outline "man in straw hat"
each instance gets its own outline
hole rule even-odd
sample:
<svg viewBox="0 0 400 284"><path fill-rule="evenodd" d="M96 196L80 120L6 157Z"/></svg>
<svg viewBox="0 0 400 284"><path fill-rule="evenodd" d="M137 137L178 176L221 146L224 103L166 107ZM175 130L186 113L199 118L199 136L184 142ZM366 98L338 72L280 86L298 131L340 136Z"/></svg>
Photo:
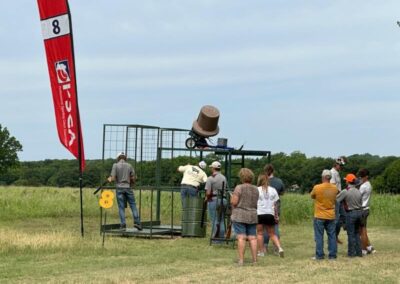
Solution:
<svg viewBox="0 0 400 284"><path fill-rule="evenodd" d="M134 170L132 166L128 163L126 161L127 158L124 152L117 153L117 163L114 163L112 167L111 173L108 179L109 182L115 181L116 185L116 193L119 211L120 223L120 229L126 229L125 208L125 202L126 200L131 209L134 222L134 227L139 230L143 230L142 229L141 223L138 211L136 205L134 193L131 187L135 182L136 178Z"/></svg>

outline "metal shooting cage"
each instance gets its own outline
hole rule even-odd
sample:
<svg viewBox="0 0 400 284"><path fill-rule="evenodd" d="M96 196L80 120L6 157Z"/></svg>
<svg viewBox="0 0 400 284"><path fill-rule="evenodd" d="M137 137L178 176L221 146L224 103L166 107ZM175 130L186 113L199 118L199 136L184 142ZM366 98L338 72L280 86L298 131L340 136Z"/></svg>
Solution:
<svg viewBox="0 0 400 284"><path fill-rule="evenodd" d="M113 235L136 236L146 236L150 237L162 235L171 236L182 234L180 183L182 176L177 170L178 165L195 164L204 159L208 164L217 159L222 165L222 173L227 177L228 191L232 190L238 182L237 173L241 167L248 167L248 163L260 159L264 162L270 162L270 151L257 151L226 149L214 147L203 149L190 149L185 146L185 142L190 136L188 129L166 128L144 125L103 124L103 144L102 157L105 176L109 175L111 162L115 162L116 155L120 152L126 153L127 160L134 168L137 178L134 188L136 203L142 221L143 231L128 228L123 231L119 230L119 224L104 224L102 209L100 221L101 232ZM113 216L112 220L118 220L118 209L116 204L111 212ZM201 233L194 232L192 236L201 236ZM127 222L132 215L127 212Z"/></svg>

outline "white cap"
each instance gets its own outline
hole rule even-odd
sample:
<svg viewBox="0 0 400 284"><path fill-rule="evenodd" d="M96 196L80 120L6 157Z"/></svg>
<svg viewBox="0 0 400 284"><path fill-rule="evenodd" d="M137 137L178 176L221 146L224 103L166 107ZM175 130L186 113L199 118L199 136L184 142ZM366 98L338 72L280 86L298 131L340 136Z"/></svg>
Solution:
<svg viewBox="0 0 400 284"><path fill-rule="evenodd" d="M327 169L325 169L322 171L322 175L320 176L325 177L329 176L329 178L332 177L331 171Z"/></svg>
<svg viewBox="0 0 400 284"><path fill-rule="evenodd" d="M201 169L205 169L207 165L205 161L200 161L199 164L198 164Z"/></svg>
<svg viewBox="0 0 400 284"><path fill-rule="evenodd" d="M127 157L126 156L124 152L121 152L117 154L116 159L117 159L121 156Z"/></svg>
<svg viewBox="0 0 400 284"><path fill-rule="evenodd" d="M221 167L221 163L217 161L214 161L210 166L210 168L220 169Z"/></svg>
<svg viewBox="0 0 400 284"><path fill-rule="evenodd" d="M342 166L345 165L346 162L344 157L341 157L337 158L335 162L337 163L335 164L338 164Z"/></svg>

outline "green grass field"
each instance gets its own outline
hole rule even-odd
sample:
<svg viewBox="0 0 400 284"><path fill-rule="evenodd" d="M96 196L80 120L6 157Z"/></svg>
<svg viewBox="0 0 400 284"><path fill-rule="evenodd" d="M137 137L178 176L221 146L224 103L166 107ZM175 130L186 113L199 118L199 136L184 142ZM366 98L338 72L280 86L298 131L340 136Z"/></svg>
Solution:
<svg viewBox="0 0 400 284"><path fill-rule="evenodd" d="M0 283L210 283L238 283L242 282L287 283L399 283L400 261L400 228L399 223L400 201L399 196L374 196L369 231L370 238L377 250L376 254L362 258L350 259L346 257L347 245L340 245L337 261L313 261L314 245L311 219L312 215L312 203L308 196L294 195L287 195L282 199L284 214L281 229L285 258L281 259L272 254L260 259L256 266L251 266L249 249L246 253L248 263L243 267L235 266L236 250L229 246L209 246L208 238L160 238L156 239L107 237L103 249L102 239L99 233L99 211L96 198L92 194L93 190L84 190L85 238L80 238L79 193L77 189L25 188L10 188L0 187ZM172 198L168 195L162 197L163 205L162 212L166 214ZM174 196L174 203L177 207L175 219L179 220L179 198ZM110 213L111 221L118 221L115 207ZM341 239L346 240L346 236L341 232ZM147 197L143 196L144 205ZM143 209L144 215L149 213Z"/></svg>

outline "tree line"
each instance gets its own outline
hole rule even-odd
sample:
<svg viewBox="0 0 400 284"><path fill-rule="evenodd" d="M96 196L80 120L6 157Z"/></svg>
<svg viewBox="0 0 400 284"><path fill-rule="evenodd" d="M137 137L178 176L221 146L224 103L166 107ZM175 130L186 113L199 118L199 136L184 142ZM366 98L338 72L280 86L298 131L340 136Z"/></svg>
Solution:
<svg viewBox="0 0 400 284"><path fill-rule="evenodd" d="M0 185L29 186L78 187L79 183L79 174L77 160L46 160L40 161L21 162L16 166L0 172ZM276 153L271 155L271 162L275 168L275 175L281 178L285 184L287 191L306 193L310 191L313 185L321 181L321 173L323 169L330 169L335 161L331 158L315 157L307 158L305 154L297 151L290 154ZM382 157L369 154L355 154L347 157L347 162L341 174L343 178L348 173L357 173L360 168L367 168L370 172L370 178L375 191L381 193L387 193L400 194L400 158L393 156ZM134 166L137 172L139 185L156 185L156 175L159 175L162 185L178 186L182 176L176 169L181 165L199 162L193 158L185 157L177 157L173 159L165 159L160 162L158 172L156 161L146 161L135 163L135 161L129 160ZM111 160L87 160L85 170L83 174L83 187L94 188L99 186L109 174L112 166L115 161ZM265 158L259 159L245 159L245 166L253 170L256 175L262 172L264 167L269 161ZM218 157L214 155L207 155L204 160L209 164ZM240 167L233 168L232 176L236 176Z"/></svg>

